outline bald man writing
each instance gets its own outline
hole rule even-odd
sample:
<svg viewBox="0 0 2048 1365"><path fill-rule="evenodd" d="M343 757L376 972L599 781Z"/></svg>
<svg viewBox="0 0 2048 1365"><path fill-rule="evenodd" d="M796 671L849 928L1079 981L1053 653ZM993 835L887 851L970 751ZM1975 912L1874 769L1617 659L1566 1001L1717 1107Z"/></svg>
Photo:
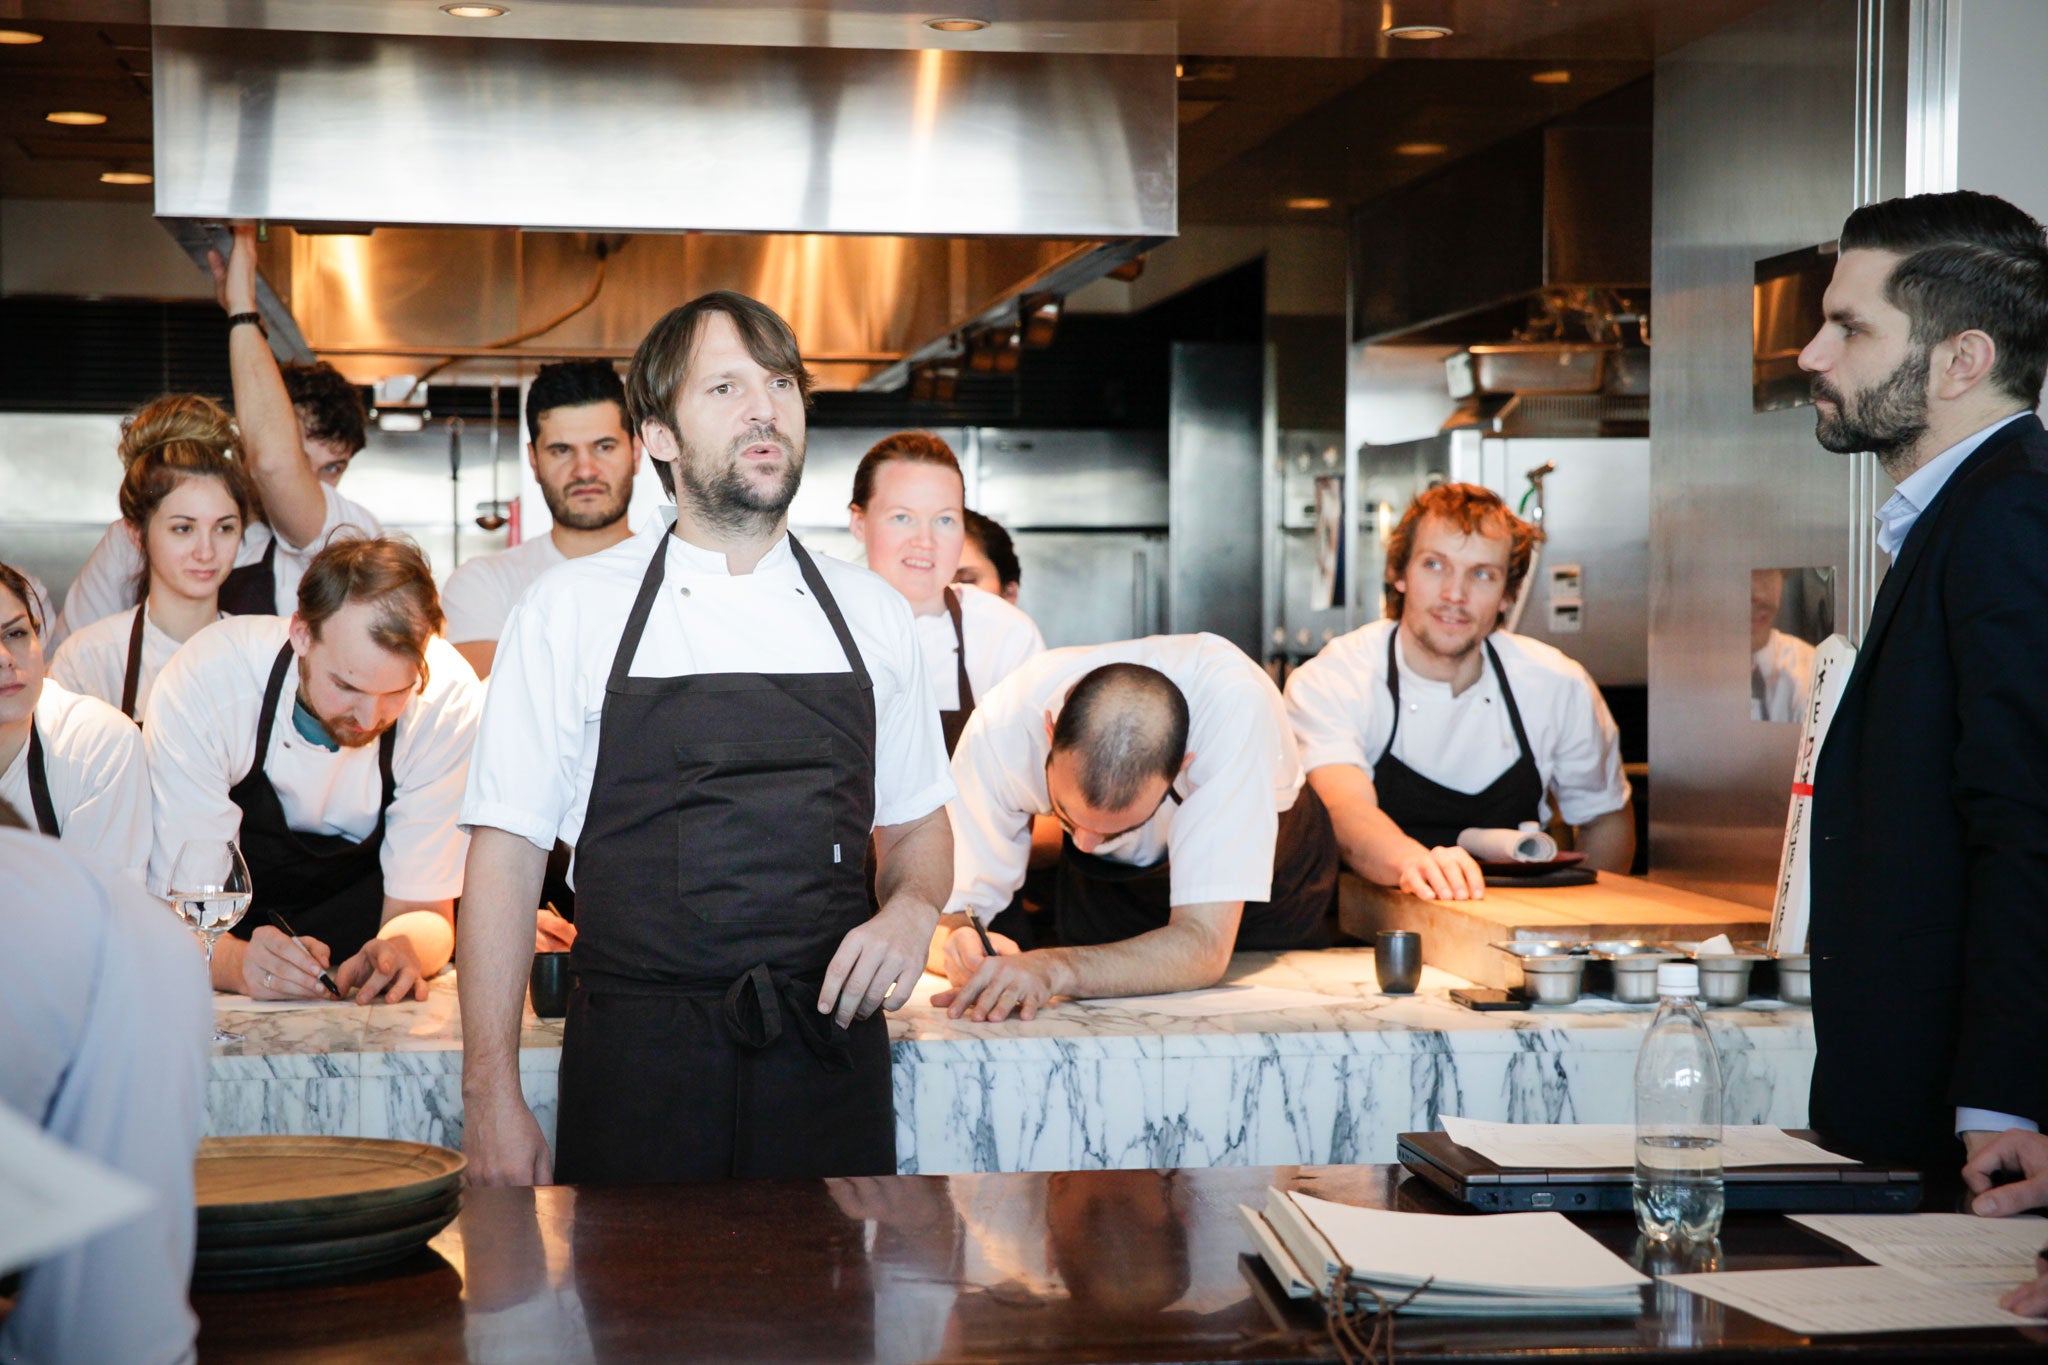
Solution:
<svg viewBox="0 0 2048 1365"><path fill-rule="evenodd" d="M974 1020L1030 1019L1051 998L1160 994L1209 986L1222 977L1233 951L1319 947L1328 944L1339 858L1327 814L1305 778L1280 694L1261 668L1224 639L1203 633L1046 651L1022 665L980 701L954 755L955 884L928 963L954 984L934 1002ZM996 956L987 956L968 912L985 921L1010 907L1032 860L1034 822L1042 825L1041 848L1057 846L1056 947L1022 951L1011 936L990 934Z"/></svg>

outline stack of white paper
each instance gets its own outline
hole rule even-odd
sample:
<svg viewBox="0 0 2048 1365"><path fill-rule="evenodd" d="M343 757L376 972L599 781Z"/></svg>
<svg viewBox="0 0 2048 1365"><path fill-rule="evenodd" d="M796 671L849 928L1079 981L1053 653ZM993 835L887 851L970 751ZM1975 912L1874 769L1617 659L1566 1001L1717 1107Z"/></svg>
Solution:
<svg viewBox="0 0 2048 1365"><path fill-rule="evenodd" d="M1440 1120L1450 1139L1504 1168L1537 1170L1633 1168L1635 1158L1635 1128L1629 1124L1510 1124L1441 1115ZM1726 1125L1722 1131L1722 1165L1727 1168L1779 1165L1856 1164L1854 1159L1828 1151L1776 1127L1759 1125Z"/></svg>
<svg viewBox="0 0 2048 1365"><path fill-rule="evenodd" d="M1441 1316L1634 1315L1642 1310L1641 1288L1651 1282L1558 1213L1503 1214L1483 1218L1396 1212L1345 1205L1275 1189L1262 1212L1240 1205L1240 1213L1269 1267L1293 1297L1320 1297L1347 1265L1354 1292L1370 1289L1405 1312Z"/></svg>

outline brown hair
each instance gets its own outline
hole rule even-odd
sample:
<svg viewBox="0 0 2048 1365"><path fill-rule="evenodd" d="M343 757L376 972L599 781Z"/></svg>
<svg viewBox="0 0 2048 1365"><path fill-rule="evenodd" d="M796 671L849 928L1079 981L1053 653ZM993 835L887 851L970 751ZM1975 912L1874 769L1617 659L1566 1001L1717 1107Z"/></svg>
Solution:
<svg viewBox="0 0 2048 1365"><path fill-rule="evenodd" d="M124 421L121 455L126 468L118 496L122 517L135 531L143 562L136 584L137 602L146 599L150 572L146 534L149 521L165 498L188 479L204 477L219 479L235 503L245 529L261 517L261 506L253 481L235 455L235 431L225 412L210 400L190 394L164 396L136 412Z"/></svg>
<svg viewBox="0 0 2048 1365"><path fill-rule="evenodd" d="M1485 487L1463 483L1446 483L1426 489L1412 501L1386 542L1384 594L1389 618L1399 621L1405 606L1405 594L1395 582L1406 574L1417 527L1425 516L1436 516L1464 534L1508 538L1510 545L1504 601L1516 598L1530 568L1535 547L1542 540L1542 532L1510 511L1500 496Z"/></svg>
<svg viewBox="0 0 2048 1365"><path fill-rule="evenodd" d="M346 536L333 539L310 563L298 587L298 615L317 641L322 624L351 602L375 603L378 609L370 629L371 639L384 650L409 659L417 668L420 691L428 684L426 653L430 640L441 633L445 623L430 569L420 549L409 541L385 537L370 538Z"/></svg>
<svg viewBox="0 0 2048 1365"><path fill-rule="evenodd" d="M12 593L22 601L32 632L40 638L44 633L46 624L41 617L38 599L24 573L10 565L0 561L0 587Z"/></svg>
<svg viewBox="0 0 2048 1365"><path fill-rule="evenodd" d="M948 469L962 479L964 496L964 478L956 457L943 439L928 431L903 431L885 437L868 450L859 463L854 476L851 507L864 510L872 495L875 478L880 468L891 461L925 463Z"/></svg>
<svg viewBox="0 0 2048 1365"><path fill-rule="evenodd" d="M360 390L326 361L309 364L293 363L280 366L280 374L305 438L336 442L345 447L351 457L366 446L366 415Z"/></svg>
<svg viewBox="0 0 2048 1365"><path fill-rule="evenodd" d="M676 398L687 376L688 364L706 315L721 312L731 319L752 359L770 372L794 378L806 407L811 401L815 378L804 366L796 336L784 320L764 304L731 290L709 292L669 312L649 331L632 357L626 382L631 434L638 439L646 422L656 421L681 437L675 425ZM667 461L656 460L654 469L671 499L675 495L673 471Z"/></svg>

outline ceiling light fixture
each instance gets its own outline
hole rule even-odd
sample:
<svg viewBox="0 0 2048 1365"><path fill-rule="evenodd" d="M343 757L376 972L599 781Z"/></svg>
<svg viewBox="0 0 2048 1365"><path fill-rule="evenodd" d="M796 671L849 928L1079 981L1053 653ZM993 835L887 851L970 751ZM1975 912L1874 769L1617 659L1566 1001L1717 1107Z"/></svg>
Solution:
<svg viewBox="0 0 2048 1365"><path fill-rule="evenodd" d="M1448 150L1445 144L1434 142L1419 141L1399 144L1394 147L1395 154L1407 157L1425 157L1441 155Z"/></svg>
<svg viewBox="0 0 2048 1365"><path fill-rule="evenodd" d="M924 26L939 32L956 33L976 32L990 27L990 21L963 17L942 17L924 20Z"/></svg>
<svg viewBox="0 0 2048 1365"><path fill-rule="evenodd" d="M454 17L468 19L486 19L500 17L508 12L505 6L483 3L450 3L441 6L442 11Z"/></svg>
<svg viewBox="0 0 2048 1365"><path fill-rule="evenodd" d="M1332 200L1322 197L1296 197L1287 199L1286 205L1290 210L1305 211L1325 210L1331 207Z"/></svg>
<svg viewBox="0 0 2048 1365"><path fill-rule="evenodd" d="M1573 75L1567 68L1534 72L1529 79L1534 83L1545 85L1565 85L1570 83Z"/></svg>
<svg viewBox="0 0 2048 1365"><path fill-rule="evenodd" d="M37 44L44 41L44 35L24 30L12 29L0 29L0 45L11 45L24 46Z"/></svg>
<svg viewBox="0 0 2048 1365"><path fill-rule="evenodd" d="M59 110L45 113L45 120L50 123L69 126L96 126L105 124L108 120L108 116L102 113L80 110Z"/></svg>
<svg viewBox="0 0 2048 1365"><path fill-rule="evenodd" d="M153 175L146 172L112 170L100 173L99 179L101 183L122 186L136 186L153 184Z"/></svg>
<svg viewBox="0 0 2048 1365"><path fill-rule="evenodd" d="M1454 34L1449 0L1382 0L1380 32L1386 37L1410 40L1431 40L1448 38Z"/></svg>

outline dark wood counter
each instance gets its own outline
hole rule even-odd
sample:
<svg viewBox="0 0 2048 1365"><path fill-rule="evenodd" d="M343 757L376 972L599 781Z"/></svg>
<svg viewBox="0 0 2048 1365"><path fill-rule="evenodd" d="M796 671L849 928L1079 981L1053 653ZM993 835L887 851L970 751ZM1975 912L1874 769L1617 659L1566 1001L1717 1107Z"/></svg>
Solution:
<svg viewBox="0 0 2048 1365"><path fill-rule="evenodd" d="M459 1219L412 1261L379 1275L302 1288L196 1295L202 1361L215 1362L758 1361L1287 1362L1334 1359L1317 1310L1279 1298L1237 1222L1237 1204L1259 1205L1274 1181L1336 1200L1430 1212L1450 1211L1439 1195L1389 1167L1288 1167L886 1178L824 1182L469 1190ZM1769 1362L1791 1357L1865 1361L2048 1359L2048 1331L1991 1330L1808 1340L1662 1285L1638 1319L1467 1322L1403 1318L1396 1338L1400 1356L1437 1361L1508 1361L1585 1353L1606 1361ZM1730 1218L1719 1268L1748 1269L1857 1263L1855 1258L1773 1215ZM1581 1220L1599 1238L1627 1256L1636 1234L1626 1218Z"/></svg>

